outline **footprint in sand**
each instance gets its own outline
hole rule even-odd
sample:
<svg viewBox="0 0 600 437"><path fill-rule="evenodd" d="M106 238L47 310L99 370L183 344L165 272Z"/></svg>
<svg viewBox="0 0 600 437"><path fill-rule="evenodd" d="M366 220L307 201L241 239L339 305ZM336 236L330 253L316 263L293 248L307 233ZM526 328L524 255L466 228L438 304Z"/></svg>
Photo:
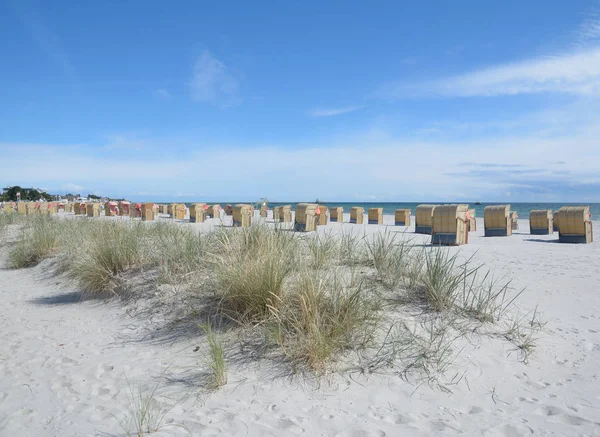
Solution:
<svg viewBox="0 0 600 437"><path fill-rule="evenodd" d="M557 420L568 425L580 426L590 421L583 418L569 414L561 408L554 406L545 406L534 411L534 414L542 415L550 417L556 417Z"/></svg>
<svg viewBox="0 0 600 437"><path fill-rule="evenodd" d="M379 430L349 430L343 431L335 434L335 437L385 437L386 435L385 431Z"/></svg>
<svg viewBox="0 0 600 437"><path fill-rule="evenodd" d="M482 437L521 437L534 434L533 429L525 425L512 425L504 424L490 429L483 432Z"/></svg>

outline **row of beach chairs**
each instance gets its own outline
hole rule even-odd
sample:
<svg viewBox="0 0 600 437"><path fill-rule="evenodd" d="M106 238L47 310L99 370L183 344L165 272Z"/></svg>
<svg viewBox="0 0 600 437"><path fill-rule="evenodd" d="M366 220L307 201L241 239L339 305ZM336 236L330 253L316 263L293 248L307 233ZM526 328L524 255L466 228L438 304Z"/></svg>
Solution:
<svg viewBox="0 0 600 437"><path fill-rule="evenodd" d="M160 212L178 220L186 220L187 209L184 204L159 205L152 202L132 204L126 201L111 201L104 204L96 203L19 202L15 205L11 203L4 204L2 212L16 211L20 214L53 214L64 208L64 212L91 217L98 217L103 213L107 216L127 216L148 221L154 220ZM431 204L418 205L415 214L415 233L431 235L433 245L459 245L468 243L468 233L476 230L475 210L464 204L435 205ZM547 235L559 232L559 242L568 243L591 243L593 239L592 221L589 206L564 206L554 213L550 210L534 210L530 212L530 234L535 235ZM300 203L296 207L293 227L294 231L305 232L315 231L318 225L326 225L328 221L335 222L343 222L343 207L326 207L318 204ZM489 237L509 236L518 228L517 213L510 210L510 205L495 205L484 207L484 236ZM226 205L224 213L232 217L233 226L240 227L249 226L254 215L254 206L250 204ZM193 203L189 209L189 222L200 223L207 219L220 217L222 210L220 205L209 205L205 203ZM275 223L292 223L292 205L284 205L273 208L273 218ZM396 226L410 226L411 209L397 209L394 214ZM366 215L368 224L383 224L383 208L369 208ZM350 209L350 224L364 224L365 208L356 206ZM267 217L268 206L262 205L260 209L260 217Z"/></svg>

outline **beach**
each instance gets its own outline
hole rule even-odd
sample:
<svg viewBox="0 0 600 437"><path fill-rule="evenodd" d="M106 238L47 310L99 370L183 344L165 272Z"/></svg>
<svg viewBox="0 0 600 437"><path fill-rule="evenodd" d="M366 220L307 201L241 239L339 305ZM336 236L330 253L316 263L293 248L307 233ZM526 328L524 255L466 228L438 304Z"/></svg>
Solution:
<svg viewBox="0 0 600 437"><path fill-rule="evenodd" d="M94 299L81 301L73 284L54 272L52 257L31 268L11 269L6 265L11 242L0 246L0 435L12 436L124 436L139 392L153 393L152 408L162 417L160 429L142 435L331 436L441 436L468 435L497 436L600 436L600 322L600 242L582 245L557 243L558 235L530 235L528 219L519 218L519 228L509 237L484 238L482 218L477 217L477 231L469 233L469 244L442 250L485 266L495 278L509 278L511 290L516 294L515 309L539 322L534 348L526 354L501 336L474 333L455 341L451 362L440 385L409 378L394 366L372 369L367 367L337 370L322 377L294 373L267 359L244 359L244 349L234 342L227 343L228 382L217 390L207 391L202 385L207 344L194 326L175 324L183 293L172 286L158 286L133 299ZM355 225L348 223L349 215L344 213L345 222L318 226L317 234L332 235L347 231L359 236L387 232L414 245L428 246L431 236L414 234L414 219L411 227L395 227L393 215L384 215L384 225ZM177 223L181 226L206 232L223 224L215 219L200 224Z"/></svg>

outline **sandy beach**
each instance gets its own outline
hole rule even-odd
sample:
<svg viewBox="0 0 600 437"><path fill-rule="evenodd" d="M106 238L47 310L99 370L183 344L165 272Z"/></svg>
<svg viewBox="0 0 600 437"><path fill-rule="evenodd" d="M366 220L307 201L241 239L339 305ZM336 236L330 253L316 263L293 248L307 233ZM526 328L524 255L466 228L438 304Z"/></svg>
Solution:
<svg viewBox="0 0 600 437"><path fill-rule="evenodd" d="M528 220L519 220L519 230L504 238L483 238L483 219L477 219L478 229L469 235L469 245L448 248L462 259L473 257L475 264L484 264L494 276L510 278L512 290L524 290L515 303L524 315L536 311L543 326L535 335L535 347L526 359L506 339L476 334L457 341L455 358L447 375L461 374L459 381L443 390L434 385L407 380L393 367L370 372L355 370L334 372L321 379L288 373L272 361L238 359L245 354L236 343L228 343L228 383L214 392L202 388L206 344L196 326L174 323L181 308L181 293L171 285L152 288L138 298L79 301L78 289L53 271L52 257L34 267L16 270L8 268L7 258L11 243L3 243L0 250L0 436L127 436L124 425L132 415L131 393L155 391L152 409L164 412L163 428L149 435L256 436L457 436L600 436L600 241L585 245L559 244L556 235L530 236ZM353 232L359 235L388 231L417 245L429 244L429 236L413 234L414 227L393 227L393 216L384 216L384 225L358 225L334 223L319 227L317 233ZM215 219L202 224L183 224L205 230L219 224Z"/></svg>

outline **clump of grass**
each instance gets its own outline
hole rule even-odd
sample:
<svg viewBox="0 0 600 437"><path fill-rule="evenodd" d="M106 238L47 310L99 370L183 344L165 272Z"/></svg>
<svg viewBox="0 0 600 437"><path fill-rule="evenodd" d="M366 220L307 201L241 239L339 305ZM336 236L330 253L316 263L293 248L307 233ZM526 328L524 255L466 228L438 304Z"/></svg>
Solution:
<svg viewBox="0 0 600 437"><path fill-rule="evenodd" d="M341 265L345 265L352 266L361 263L365 257L365 249L362 242L362 238L353 233L352 230L346 231L342 230L340 234L335 237L338 239L338 260Z"/></svg>
<svg viewBox="0 0 600 437"><path fill-rule="evenodd" d="M509 298L509 294L511 281L502 279L498 280L494 279L488 271L480 281L477 277L477 272L473 274L471 282L465 283L461 295L461 300L460 307L464 314L481 322L488 322L493 323L498 322L507 311L522 292L522 290Z"/></svg>
<svg viewBox="0 0 600 437"><path fill-rule="evenodd" d="M178 226L168 222L158 222L150 227L148 231L152 246L152 256L155 263L159 266L160 274L159 281L162 283L175 283L181 281L182 276L198 270L202 267L202 260L208 245L209 237L195 232L189 228Z"/></svg>
<svg viewBox="0 0 600 437"><path fill-rule="evenodd" d="M391 289L395 288L403 279L406 275L410 250L409 242L404 240L400 241L396 241L396 236L386 231L387 232L375 234L370 240L367 240L367 246L373 266L376 270L379 278L385 286Z"/></svg>
<svg viewBox="0 0 600 437"><path fill-rule="evenodd" d="M15 245L9 253L9 265L13 268L17 269L36 265L42 260L49 257L57 251L60 241L60 227L57 219L48 216L40 215L29 217L21 232Z"/></svg>
<svg viewBox="0 0 600 437"><path fill-rule="evenodd" d="M173 402L171 406L163 406L158 399L158 394L159 382L154 383L149 390L143 390L140 386L136 387L133 383L127 380L129 401L126 417L122 418L115 417L123 431L126 437L142 437L156 433L166 428L173 427L180 428L186 430L184 426L176 424L166 424L165 421L166 416L172 409L177 404Z"/></svg>
<svg viewBox="0 0 600 437"><path fill-rule="evenodd" d="M207 344L209 348L209 352L206 360L210 371L209 375L209 379L206 387L214 391L227 383L227 364L224 349L221 341L212 329L211 325L208 323L200 326L206 335Z"/></svg>
<svg viewBox="0 0 600 437"><path fill-rule="evenodd" d="M70 270L70 275L77 283L85 298L116 294L120 291L121 280L119 276L122 272L142 264L144 254L142 248L143 234L145 229L143 224L137 223L102 222L98 220L94 230L82 244L80 251Z"/></svg>
<svg viewBox="0 0 600 437"><path fill-rule="evenodd" d="M425 264L425 249L417 250L412 248L406 264L403 284L406 289L412 292L418 291L419 287L423 286L424 280L423 275Z"/></svg>
<svg viewBox="0 0 600 437"><path fill-rule="evenodd" d="M423 275L425 296L426 300L433 310L438 312L451 310L457 307L467 283L472 280L477 269L469 266L470 259L459 265L457 254L452 255L446 250L436 250L426 252L425 257L426 267Z"/></svg>
<svg viewBox="0 0 600 437"><path fill-rule="evenodd" d="M216 243L207 257L217 287L216 291L222 302L221 310L228 316L240 322L259 323L269 316L269 307L277 307L281 301L284 281L290 275L295 265L295 251L296 241L286 233L278 232L261 225L254 225L247 228L223 231L218 236Z"/></svg>
<svg viewBox="0 0 600 437"><path fill-rule="evenodd" d="M542 329L543 324L539 319L538 308L536 307L532 313L524 315L522 314L516 316L508 323L508 327L504 335L507 340L514 344L517 352L519 352L519 358L523 363L527 364L530 356L537 347L537 340L536 333Z"/></svg>
<svg viewBox="0 0 600 437"><path fill-rule="evenodd" d="M444 319L434 318L429 320L423 320L411 330L405 323L403 332L400 338L398 355L403 366L400 374L408 383L413 377L418 384L426 383L431 386L439 388L444 391L450 391L447 386L457 384L461 378L456 373L450 381L444 381L443 377L452 366L460 351L454 351L454 344L457 337L452 335L447 323Z"/></svg>
<svg viewBox="0 0 600 437"><path fill-rule="evenodd" d="M322 269L327 267L331 262L339 246L337 240L330 234L322 234L316 233L306 238L306 244L310 257L310 267L317 269Z"/></svg>
<svg viewBox="0 0 600 437"><path fill-rule="evenodd" d="M4 212L0 212L0 237L3 237L7 230L9 226L23 221L23 217L15 212L10 213Z"/></svg>
<svg viewBox="0 0 600 437"><path fill-rule="evenodd" d="M275 337L287 358L296 363L318 373L323 372L336 356L347 350L364 348L372 340L379 316L379 307L375 298L367 294L361 287L351 288L344 287L337 275L324 276L317 271L307 271L301 273L290 294L281 299L278 305L269 307L275 320L272 327L276 334Z"/></svg>

